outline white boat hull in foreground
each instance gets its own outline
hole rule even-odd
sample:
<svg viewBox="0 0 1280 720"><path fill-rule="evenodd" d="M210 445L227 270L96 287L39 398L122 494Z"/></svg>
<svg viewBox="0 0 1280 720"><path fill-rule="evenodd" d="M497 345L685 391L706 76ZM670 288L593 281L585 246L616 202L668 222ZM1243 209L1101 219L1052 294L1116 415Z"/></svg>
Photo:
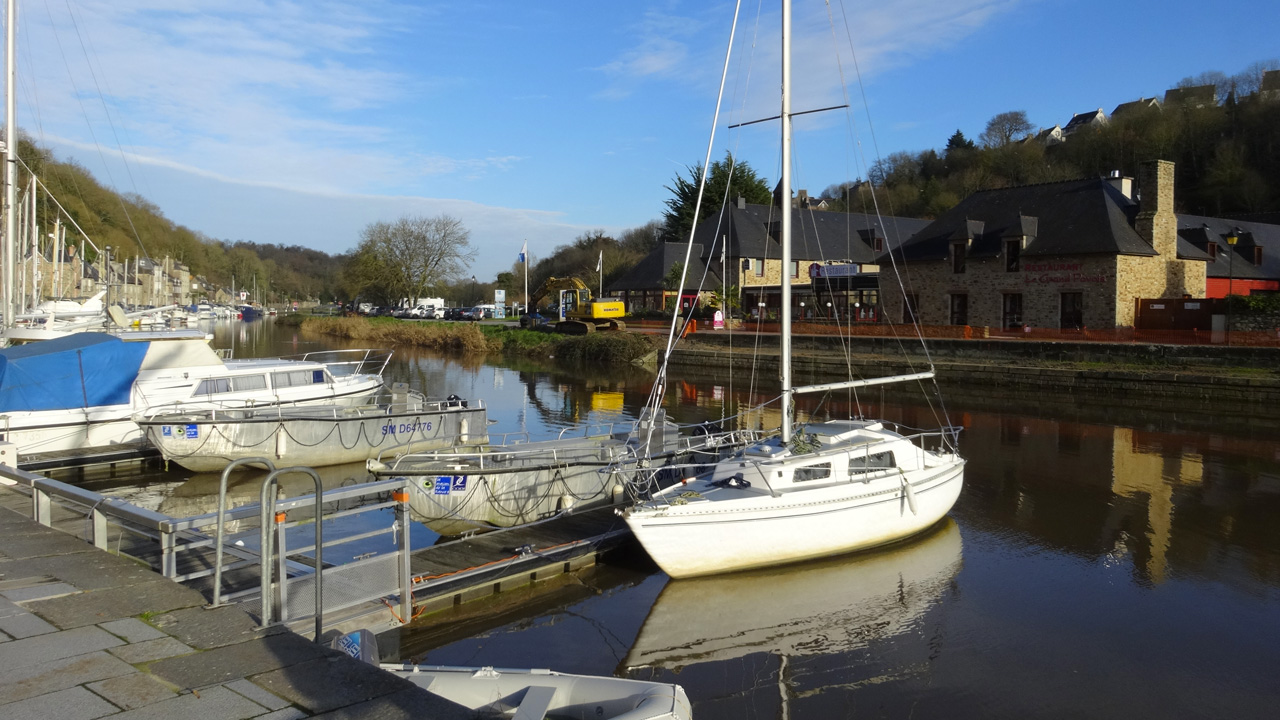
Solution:
<svg viewBox="0 0 1280 720"><path fill-rule="evenodd" d="M965 461L955 454L926 451L899 434L884 429L881 423L835 421L806 427L823 444L817 450L795 454L772 438L716 465L714 470L689 482L668 488L650 500L622 512L631 530L657 564L672 578L700 576L814 559L883 545L914 535L934 525L952 508L961 491Z"/></svg>
<svg viewBox="0 0 1280 720"><path fill-rule="evenodd" d="M431 693L471 710L481 717L554 718L589 718L603 720L692 720L691 704L680 685L608 677L566 674L544 669L519 670L487 668L465 668L383 663L380 667L425 689Z"/></svg>

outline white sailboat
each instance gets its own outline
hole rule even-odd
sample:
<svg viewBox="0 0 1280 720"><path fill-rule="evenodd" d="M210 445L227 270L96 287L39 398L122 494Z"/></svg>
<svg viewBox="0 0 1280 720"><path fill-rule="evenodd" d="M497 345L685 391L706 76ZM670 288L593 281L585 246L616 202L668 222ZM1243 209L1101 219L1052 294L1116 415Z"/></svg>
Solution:
<svg viewBox="0 0 1280 720"><path fill-rule="evenodd" d="M887 544L923 531L938 522L953 507L962 487L965 461L955 452L956 430L948 427L933 433L904 434L879 421L856 419L811 423L793 433L794 395L930 379L934 371L792 388L791 371L791 288L785 273L781 285L781 329L782 422L780 434L715 464L712 470L662 490L621 513L645 550L668 575L675 578L707 575L818 558ZM781 268L791 266L791 2L782 0L782 80Z"/></svg>

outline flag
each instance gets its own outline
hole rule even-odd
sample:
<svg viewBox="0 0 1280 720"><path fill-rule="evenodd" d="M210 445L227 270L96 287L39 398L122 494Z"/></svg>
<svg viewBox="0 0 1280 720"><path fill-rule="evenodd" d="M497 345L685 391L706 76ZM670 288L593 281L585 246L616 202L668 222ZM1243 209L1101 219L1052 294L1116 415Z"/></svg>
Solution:
<svg viewBox="0 0 1280 720"><path fill-rule="evenodd" d="M603 251L601 249L598 261L596 271L599 272L602 270Z"/></svg>
<svg viewBox="0 0 1280 720"><path fill-rule="evenodd" d="M519 262L522 263L526 262L527 250L527 240L522 246L521 252L519 254Z"/></svg>

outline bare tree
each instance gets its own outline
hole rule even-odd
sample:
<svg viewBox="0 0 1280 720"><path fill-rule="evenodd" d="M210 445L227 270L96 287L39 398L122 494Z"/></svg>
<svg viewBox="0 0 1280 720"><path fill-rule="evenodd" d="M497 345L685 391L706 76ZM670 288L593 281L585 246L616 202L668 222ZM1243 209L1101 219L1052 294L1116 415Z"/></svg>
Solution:
<svg viewBox="0 0 1280 720"><path fill-rule="evenodd" d="M983 145L988 148L1004 147L1015 139L1020 139L1033 131L1034 127L1028 119L1025 111L1020 110L1000 113L992 118L987 124L986 128L979 138Z"/></svg>
<svg viewBox="0 0 1280 720"><path fill-rule="evenodd" d="M432 288L462 274L476 255L469 242L469 232L458 219L444 214L435 217L405 216L393 222L374 222L364 228L348 272L359 286L391 299L423 297Z"/></svg>

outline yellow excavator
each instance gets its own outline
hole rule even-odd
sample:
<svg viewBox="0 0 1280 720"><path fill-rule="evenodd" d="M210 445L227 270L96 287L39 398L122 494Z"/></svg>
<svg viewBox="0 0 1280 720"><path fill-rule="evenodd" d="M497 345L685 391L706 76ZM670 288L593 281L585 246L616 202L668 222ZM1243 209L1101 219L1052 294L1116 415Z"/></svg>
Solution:
<svg viewBox="0 0 1280 720"><path fill-rule="evenodd" d="M598 331L626 329L622 318L625 314L625 303L620 300L608 300L594 299L589 288L580 280L574 277L563 278L549 277L530 297L529 306L534 310L545 297L552 301L551 311L555 317L560 317L560 308L563 308L565 320L555 323L555 331L570 334L585 334ZM525 315L521 320L522 326L528 326L531 321L531 315Z"/></svg>

